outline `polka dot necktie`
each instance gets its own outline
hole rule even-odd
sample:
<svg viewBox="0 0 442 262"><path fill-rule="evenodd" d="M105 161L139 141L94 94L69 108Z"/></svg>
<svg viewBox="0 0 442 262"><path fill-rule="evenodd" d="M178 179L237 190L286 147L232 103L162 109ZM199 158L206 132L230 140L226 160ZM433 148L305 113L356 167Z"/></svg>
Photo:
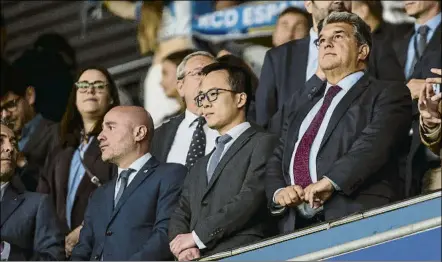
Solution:
<svg viewBox="0 0 442 262"><path fill-rule="evenodd" d="M203 127L205 125L206 121L204 117L199 117L197 120L198 122L195 130L192 137L191 145L190 145L186 159L186 168L190 168L194 165L197 160L205 155L206 141L206 136Z"/></svg>

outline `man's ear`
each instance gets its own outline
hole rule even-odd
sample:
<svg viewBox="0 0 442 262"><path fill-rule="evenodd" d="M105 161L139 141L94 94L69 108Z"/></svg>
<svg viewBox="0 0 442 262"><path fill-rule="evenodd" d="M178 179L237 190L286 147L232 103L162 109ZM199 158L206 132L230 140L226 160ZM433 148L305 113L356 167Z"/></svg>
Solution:
<svg viewBox="0 0 442 262"><path fill-rule="evenodd" d="M237 107L240 108L244 107L246 105L247 99L247 95L245 93L241 93L236 95L237 97Z"/></svg>
<svg viewBox="0 0 442 262"><path fill-rule="evenodd" d="M359 60L363 61L367 60L368 57L370 52L370 47L366 44L359 46L359 54L358 56Z"/></svg>
<svg viewBox="0 0 442 262"><path fill-rule="evenodd" d="M180 97L184 98L184 95L185 93L183 89L184 79L180 79L182 80L177 80L177 86L176 88L180 96Z"/></svg>
<svg viewBox="0 0 442 262"><path fill-rule="evenodd" d="M36 98L35 89L33 86L29 86L26 88L25 95L25 100L27 101L29 105L33 106L35 103Z"/></svg>
<svg viewBox="0 0 442 262"><path fill-rule="evenodd" d="M134 133L135 141L138 142L142 141L143 140L147 137L148 133L148 130L146 126L142 125L134 128Z"/></svg>

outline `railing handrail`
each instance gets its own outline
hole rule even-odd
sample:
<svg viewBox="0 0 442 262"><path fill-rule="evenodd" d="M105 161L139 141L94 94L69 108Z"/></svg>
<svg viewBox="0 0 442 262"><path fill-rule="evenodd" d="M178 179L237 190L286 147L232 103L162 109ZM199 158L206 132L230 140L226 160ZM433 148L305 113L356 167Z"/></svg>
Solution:
<svg viewBox="0 0 442 262"><path fill-rule="evenodd" d="M121 64L108 68L109 73L113 75L117 75L126 72L136 69L144 67L148 65L152 64L153 58L153 56L147 56L134 60Z"/></svg>

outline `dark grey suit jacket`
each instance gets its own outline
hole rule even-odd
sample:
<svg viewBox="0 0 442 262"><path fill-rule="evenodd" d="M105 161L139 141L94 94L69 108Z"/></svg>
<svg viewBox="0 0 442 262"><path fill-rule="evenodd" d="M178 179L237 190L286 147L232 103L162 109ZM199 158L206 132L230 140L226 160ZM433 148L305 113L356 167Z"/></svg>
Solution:
<svg viewBox="0 0 442 262"><path fill-rule="evenodd" d="M177 130L180 124L185 118L185 114L184 113L172 118L167 122L163 124L159 127L155 129L154 137L152 142L151 151L152 155L156 157L159 161L165 163L170 150L174 140Z"/></svg>
<svg viewBox="0 0 442 262"><path fill-rule="evenodd" d="M84 218L84 226L80 233L80 240L72 252L71 260L75 261L100 260L103 256L103 260L118 260L122 261L133 260L138 261L169 260L173 257L170 251L167 233L170 216L175 208L178 201L187 168L179 164L162 164L152 157L141 169L123 193L116 207L114 208L115 187L117 175L109 182L95 190L88 204Z"/></svg>
<svg viewBox="0 0 442 262"><path fill-rule="evenodd" d="M231 249L257 241L269 235L267 225L269 214L266 210L266 205L263 180L266 163L277 141L276 136L259 131L255 128L251 127L241 134L227 150L216 168L209 184L207 182L207 165L211 154L199 159L190 170L186 178L182 193L177 208L171 218L169 229L169 236L170 242L179 234L189 233L194 230L200 239L208 248L201 250L203 256Z"/></svg>
<svg viewBox="0 0 442 262"><path fill-rule="evenodd" d="M65 260L64 243L64 235L61 233L52 203L47 195L38 193L27 192L17 188L13 185L9 184L5 191L1 205L1 223L0 228L1 236L1 240L8 242L11 246L9 260L45 260L49 261L58 260Z"/></svg>
<svg viewBox="0 0 442 262"><path fill-rule="evenodd" d="M403 83L376 80L365 74L346 94L335 109L331 118L317 154L317 169L318 181L325 175L336 183L342 190L334 193L324 205L324 214L326 220L336 219L357 212L384 205L401 198L403 194L403 178L399 177L399 159L405 154L403 145L407 138L411 123L411 106L410 93ZM303 120L312 108L325 93L325 82L321 85L308 86L310 91L291 101L291 106L286 111L280 141L267 165L265 185L267 197L271 211L275 211L272 199L276 190L290 185L289 167L294 148L297 141L299 129ZM280 232L285 233L292 232L295 228L295 214L294 209L290 208L285 213L280 225Z"/></svg>

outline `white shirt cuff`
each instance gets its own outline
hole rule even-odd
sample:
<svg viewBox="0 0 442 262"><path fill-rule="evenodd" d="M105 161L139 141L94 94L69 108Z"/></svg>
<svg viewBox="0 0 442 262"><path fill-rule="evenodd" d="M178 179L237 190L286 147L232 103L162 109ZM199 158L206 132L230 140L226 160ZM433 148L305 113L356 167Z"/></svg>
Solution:
<svg viewBox="0 0 442 262"><path fill-rule="evenodd" d="M329 181L332 185L336 191L340 191L341 190L339 186L329 178L326 176L324 176L325 178L329 180Z"/></svg>
<svg viewBox="0 0 442 262"><path fill-rule="evenodd" d="M10 253L11 247L9 243L5 241L3 241L3 246L4 244L3 250L1 254L1 260L4 261L8 260Z"/></svg>
<svg viewBox="0 0 442 262"><path fill-rule="evenodd" d="M192 236L195 242L199 249L205 249L206 247L199 238L195 232L196 231L192 231Z"/></svg>
<svg viewBox="0 0 442 262"><path fill-rule="evenodd" d="M273 199L272 200L274 204L278 205L275 201L275 197L277 194L279 192L283 189L285 188L279 188L281 189L277 189L273 195Z"/></svg>

